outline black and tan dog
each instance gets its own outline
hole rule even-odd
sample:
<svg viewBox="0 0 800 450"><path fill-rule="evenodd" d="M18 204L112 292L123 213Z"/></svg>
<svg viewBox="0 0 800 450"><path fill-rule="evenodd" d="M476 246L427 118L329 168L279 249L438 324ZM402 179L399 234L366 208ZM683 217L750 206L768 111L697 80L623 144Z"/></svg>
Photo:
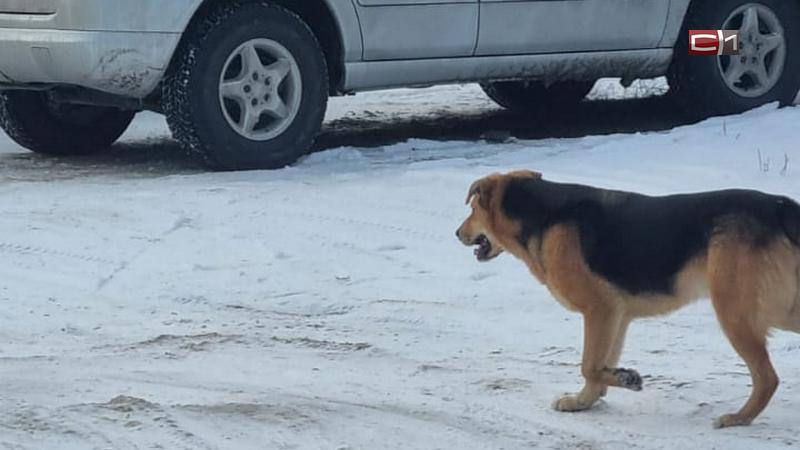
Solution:
<svg viewBox="0 0 800 450"><path fill-rule="evenodd" d="M669 313L699 298L710 297L724 333L749 367L752 377L752 394L739 412L722 416L715 421L716 428L748 424L765 408L779 384L765 345L770 328L800 332L800 205L787 198L743 189L658 197L545 181L538 172L522 171L504 175L494 174L474 182L466 199L473 211L457 231L458 239L467 246L477 245L476 259L485 262L507 251L524 262L536 279L543 283L563 306L584 315L584 345L581 370L586 384L580 393L558 399L553 407L560 411L586 410L605 394L608 386L640 390L643 381L635 370L617 368L627 328L632 319Z"/></svg>

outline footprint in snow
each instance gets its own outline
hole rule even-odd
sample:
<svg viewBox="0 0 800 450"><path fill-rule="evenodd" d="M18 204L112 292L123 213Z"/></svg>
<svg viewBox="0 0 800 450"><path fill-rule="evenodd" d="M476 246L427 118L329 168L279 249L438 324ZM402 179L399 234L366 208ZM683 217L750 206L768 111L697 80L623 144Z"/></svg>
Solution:
<svg viewBox="0 0 800 450"><path fill-rule="evenodd" d="M387 245L378 247L377 250L383 252L389 252L398 251L406 249L407 248L403 245L399 244L395 244L391 245Z"/></svg>
<svg viewBox="0 0 800 450"><path fill-rule="evenodd" d="M469 277L474 281L481 281L485 279L490 278L496 275L496 273L486 272L481 272L473 274Z"/></svg>
<svg viewBox="0 0 800 450"><path fill-rule="evenodd" d="M482 384L486 390L493 392L512 391L520 391L524 390L530 386L531 382L528 380L517 378L498 378L494 379L485 379L478 382Z"/></svg>

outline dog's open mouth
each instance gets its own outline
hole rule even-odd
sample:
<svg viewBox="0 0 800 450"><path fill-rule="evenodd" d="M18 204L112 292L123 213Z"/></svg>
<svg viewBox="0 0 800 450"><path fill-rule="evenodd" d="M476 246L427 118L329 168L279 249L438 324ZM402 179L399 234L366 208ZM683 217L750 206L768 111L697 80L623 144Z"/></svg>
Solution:
<svg viewBox="0 0 800 450"><path fill-rule="evenodd" d="M473 251L478 261L487 261L491 259L492 245L488 238L485 235L481 234L475 240L473 244L479 246Z"/></svg>

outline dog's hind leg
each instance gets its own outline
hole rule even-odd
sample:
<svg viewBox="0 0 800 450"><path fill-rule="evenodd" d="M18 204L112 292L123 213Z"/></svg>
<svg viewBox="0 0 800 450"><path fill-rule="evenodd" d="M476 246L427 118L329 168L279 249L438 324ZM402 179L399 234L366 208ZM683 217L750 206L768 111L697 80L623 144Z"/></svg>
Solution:
<svg viewBox="0 0 800 450"><path fill-rule="evenodd" d="M736 318L727 316L720 318L727 335L735 349L746 362L752 377L752 392L747 402L737 413L724 415L718 418L714 423L715 428L720 428L733 426L748 425L766 407L776 390L779 382L778 377L770 361L766 346L766 333L744 326L740 323L741 317Z"/></svg>
<svg viewBox="0 0 800 450"><path fill-rule="evenodd" d="M711 249L709 257L709 268L710 290L713 305L722 328L736 351L746 362L752 377L752 389L750 397L745 404L738 412L721 416L713 423L716 428L747 425L766 407L778 387L779 380L770 360L766 345L769 325L765 323L759 306L765 299L759 298L760 292L761 269L758 258L747 245L727 243Z"/></svg>
<svg viewBox="0 0 800 450"><path fill-rule="evenodd" d="M627 319L619 312L605 307L598 307L584 313L584 345L581 372L585 379L585 386L578 394L565 396L555 401L552 407L559 411L579 411L589 409L605 392L607 386L621 387L637 391L641 389L642 380L638 373L633 370L607 367L608 360L617 351L616 346L620 335L620 331L624 331L623 325Z"/></svg>

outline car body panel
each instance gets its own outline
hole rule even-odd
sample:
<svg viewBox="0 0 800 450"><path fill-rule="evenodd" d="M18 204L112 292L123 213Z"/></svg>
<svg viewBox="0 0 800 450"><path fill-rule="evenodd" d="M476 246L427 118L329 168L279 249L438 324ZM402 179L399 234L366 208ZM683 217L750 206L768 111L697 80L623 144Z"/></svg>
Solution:
<svg viewBox="0 0 800 450"><path fill-rule="evenodd" d="M114 7L109 9L107 0L45 0L41 3L28 0L0 0L0 86L33 86L45 84L63 84L79 86L128 97L144 98L155 90L162 79L185 30L203 0L143 0L114 2ZM343 51L345 60L360 61L362 52L359 25L352 0L326 0L343 32Z"/></svg>
<svg viewBox="0 0 800 450"><path fill-rule="evenodd" d="M0 54L0 83L16 85L64 84L81 86L127 97L143 98L155 89L163 77L182 34L193 12L200 4L201 0L145 0L115 2L111 8L107 0L47 0L42 4L38 1L0 0Z"/></svg>
<svg viewBox="0 0 800 450"><path fill-rule="evenodd" d="M181 33L202 0L171 0L167 1L155 0L119 1L110 2L106 0L45 0L44 7L39 4L40 0L0 0L0 28L17 28L79 31L148 32ZM51 14L42 14L42 10L50 10ZM9 10L17 12L9 14Z"/></svg>
<svg viewBox="0 0 800 450"><path fill-rule="evenodd" d="M77 31L34 29L0 29L0 79L0 83L13 85L62 84L81 86L127 97L144 98L156 87L163 77L173 47L177 45L181 35L176 33L144 33L93 31Z"/></svg>
<svg viewBox="0 0 800 450"><path fill-rule="evenodd" d="M666 70L690 0L607 0L642 15L647 3L658 13L651 16L643 15L649 31L636 45L646 47L617 51L603 47L619 45L620 34L604 35L604 46L587 47L590 51L574 51L592 40L590 32L579 34L580 38L558 35L547 37L548 15L541 16L542 11L560 6L566 11L590 11L597 18L605 14L594 6L597 0L537 1L459 0L322 0L331 12L341 34L342 59L344 78L341 88L345 92L389 87L525 77L550 80L565 79L588 79L601 76L647 77L662 75ZM127 97L144 98L157 89L184 32L203 0L145 0L114 2L111 9L107 0L0 0L0 88L36 88L42 85L75 85ZM540 29L510 25L527 18L541 25ZM492 47L490 39L511 39L500 47ZM527 6L516 17L508 6ZM505 17L505 37L498 31ZM661 1L660 7L649 2ZM541 37L550 47L543 46Z"/></svg>
<svg viewBox="0 0 800 450"><path fill-rule="evenodd" d="M432 3L420 0L361 0L357 7L362 29L364 51L363 56L366 61L377 60L412 59L446 57L464 57L473 55L477 38L479 15L478 0L438 0Z"/></svg>
<svg viewBox="0 0 800 450"><path fill-rule="evenodd" d="M655 48L662 37L669 10L670 0L565 0L561 1L541 0L482 0L480 6L480 35L477 48L477 55L495 55L601 51Z"/></svg>
<svg viewBox="0 0 800 450"><path fill-rule="evenodd" d="M486 80L537 79L549 82L560 80L594 80L602 77L647 78L663 75L667 70L673 54L673 49L646 49L605 52L564 53L530 55L513 55L460 58L350 63L346 65L346 88L353 91L383 89L396 87L467 82Z"/></svg>
<svg viewBox="0 0 800 450"><path fill-rule="evenodd" d="M56 12L57 8L57 0L38 0L34 2L30 0L0 0L0 13L15 14L51 14Z"/></svg>

